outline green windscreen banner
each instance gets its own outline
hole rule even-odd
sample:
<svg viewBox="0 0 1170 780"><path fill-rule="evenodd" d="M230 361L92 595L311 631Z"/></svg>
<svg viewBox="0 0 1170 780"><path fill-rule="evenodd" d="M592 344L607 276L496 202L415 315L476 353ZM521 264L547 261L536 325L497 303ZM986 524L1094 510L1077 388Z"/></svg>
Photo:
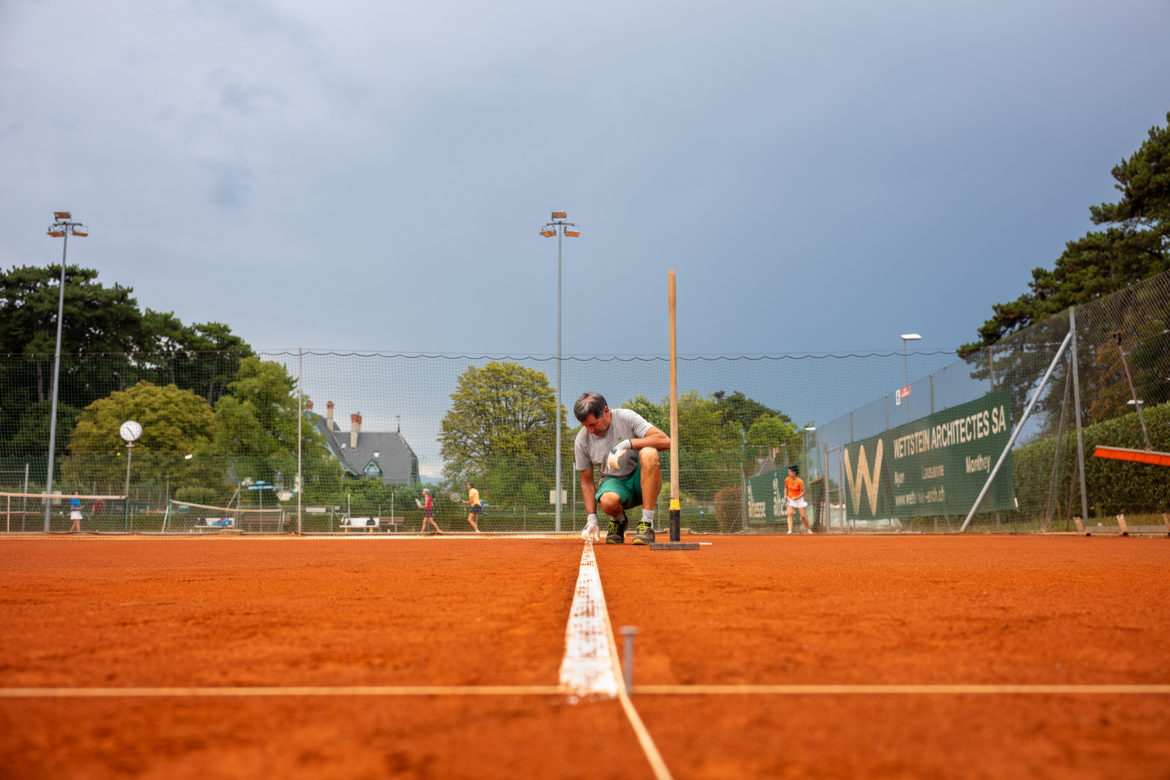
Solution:
<svg viewBox="0 0 1170 780"><path fill-rule="evenodd" d="M1004 389L898 427L871 438L843 446L843 466L848 516L855 519L876 519L913 516L962 515L968 514L1011 436L1011 390ZM1015 509L1012 464L1009 454L980 506L980 511Z"/></svg>

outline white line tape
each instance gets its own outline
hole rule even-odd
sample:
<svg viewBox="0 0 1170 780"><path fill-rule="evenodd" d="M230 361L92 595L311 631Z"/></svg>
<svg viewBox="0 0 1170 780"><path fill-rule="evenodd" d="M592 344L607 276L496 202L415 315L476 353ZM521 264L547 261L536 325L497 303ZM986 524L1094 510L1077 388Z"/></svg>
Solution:
<svg viewBox="0 0 1170 780"><path fill-rule="evenodd" d="M671 780L671 774L624 687L620 663L591 542L585 542L581 558L576 588L566 632L566 649L560 672L560 687L573 698L580 696L599 696L607 698L618 697L657 780Z"/></svg>
<svg viewBox="0 0 1170 780"><path fill-rule="evenodd" d="M614 668L614 652L606 607L592 545L586 542L580 561L578 577L565 636L565 651L560 670L560 687L568 694L574 696L597 695L612 698L618 694L618 677Z"/></svg>

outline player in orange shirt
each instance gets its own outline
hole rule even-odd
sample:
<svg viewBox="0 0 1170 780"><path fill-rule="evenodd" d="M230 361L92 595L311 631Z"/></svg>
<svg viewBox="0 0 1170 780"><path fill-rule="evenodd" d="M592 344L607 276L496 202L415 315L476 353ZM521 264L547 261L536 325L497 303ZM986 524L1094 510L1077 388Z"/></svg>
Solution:
<svg viewBox="0 0 1170 780"><path fill-rule="evenodd" d="M799 470L797 464L788 467L788 475L785 480L785 492L786 498L788 534L792 534L793 526L793 515L794 509L799 510L801 520L805 528L811 533L812 529L807 519L805 509L807 505L804 497L805 493L804 484L799 475Z"/></svg>

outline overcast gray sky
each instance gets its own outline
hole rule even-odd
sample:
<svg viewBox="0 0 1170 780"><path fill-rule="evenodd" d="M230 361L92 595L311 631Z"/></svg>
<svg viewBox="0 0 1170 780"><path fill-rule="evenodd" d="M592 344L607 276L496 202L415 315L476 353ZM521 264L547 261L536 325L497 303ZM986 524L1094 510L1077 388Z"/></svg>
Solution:
<svg viewBox="0 0 1170 780"><path fill-rule="evenodd" d="M583 233L564 245L564 354L665 354L667 271L679 273L679 351L685 355L900 350L899 333L919 331L923 350L950 349L973 339L994 304L1023 294L1033 266L1051 266L1067 242L1090 230L1088 207L1116 197L1110 173L1170 111L1170 1L1080 0L688 2L349 2L0 0L0 265L49 265L60 260L60 243L44 235L54 209L69 209L90 227L90 238L70 242L70 262L99 269L101 282L132 286L140 304L194 322L223 321L254 347L547 355L556 353L556 241L537 235L552 209L566 210Z"/></svg>

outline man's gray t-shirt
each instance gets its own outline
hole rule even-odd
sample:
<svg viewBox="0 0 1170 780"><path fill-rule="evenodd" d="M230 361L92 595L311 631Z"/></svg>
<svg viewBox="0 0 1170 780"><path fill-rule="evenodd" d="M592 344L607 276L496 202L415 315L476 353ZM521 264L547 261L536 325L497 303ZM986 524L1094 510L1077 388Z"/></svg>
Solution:
<svg viewBox="0 0 1170 780"><path fill-rule="evenodd" d="M583 426L576 436L574 446L576 471L589 471L594 465L603 466L610 451L622 439L643 438L652 426L637 413L631 409L611 409L611 425L605 434L599 437L593 435Z"/></svg>

